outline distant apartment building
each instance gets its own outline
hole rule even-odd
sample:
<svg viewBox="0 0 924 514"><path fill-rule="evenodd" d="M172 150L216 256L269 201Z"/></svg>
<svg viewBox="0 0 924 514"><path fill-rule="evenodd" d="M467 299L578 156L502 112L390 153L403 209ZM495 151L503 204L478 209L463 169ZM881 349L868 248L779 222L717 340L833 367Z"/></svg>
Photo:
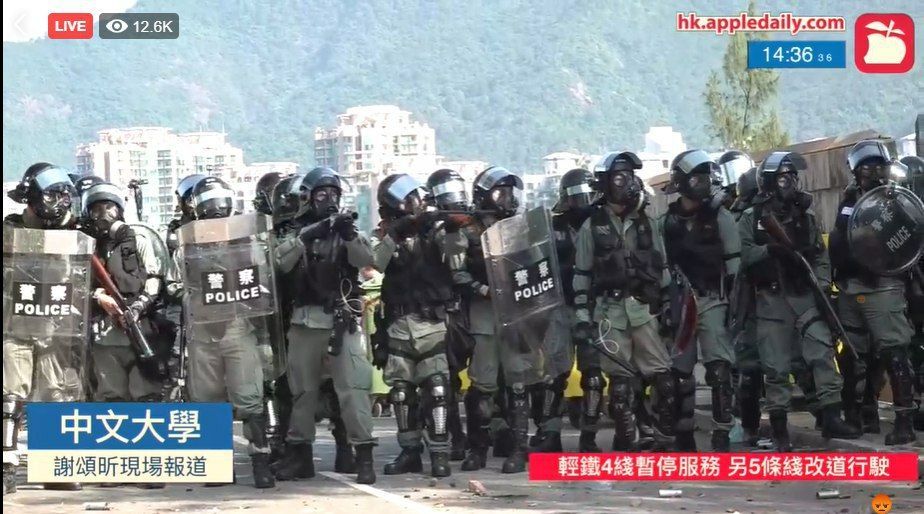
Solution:
<svg viewBox="0 0 924 514"><path fill-rule="evenodd" d="M132 180L147 181L141 186L143 201L143 221L153 226L164 226L174 217L175 207L174 191L179 180L188 175L198 173L220 176L234 186L239 176L243 179L246 175L243 159L243 150L228 143L225 133L215 132L197 132L176 134L168 127L133 127L101 130L97 141L80 145L76 149L77 172L97 175L123 188ZM133 206L126 211L134 211Z"/></svg>
<svg viewBox="0 0 924 514"><path fill-rule="evenodd" d="M560 181L563 175L572 169L581 168L591 170L601 156L572 152L554 152L543 157L543 173L526 174L522 177L524 182L524 203L527 208L532 208L538 206L553 207L558 200L558 193Z"/></svg>
<svg viewBox="0 0 924 514"><path fill-rule="evenodd" d="M391 173L407 173L422 181L437 168L440 158L436 153L436 141L434 129L424 123L411 120L411 113L393 105L353 106L337 117L337 125L333 128L317 128L314 137L316 165L331 167L344 175L351 185L351 190L344 195L343 207L354 208L359 215L360 229L372 231L378 220L376 193L378 182Z"/></svg>
<svg viewBox="0 0 924 514"><path fill-rule="evenodd" d="M645 148L638 155L643 164L643 168L639 174L645 180L668 172L671 162L675 156L688 149L681 133L675 131L669 126L662 126L658 127L650 127L645 136Z"/></svg>

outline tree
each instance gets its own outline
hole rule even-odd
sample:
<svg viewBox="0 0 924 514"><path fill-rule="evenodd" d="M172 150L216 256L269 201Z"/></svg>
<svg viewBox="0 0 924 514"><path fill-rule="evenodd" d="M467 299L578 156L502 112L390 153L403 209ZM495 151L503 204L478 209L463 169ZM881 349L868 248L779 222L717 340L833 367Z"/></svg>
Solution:
<svg viewBox="0 0 924 514"><path fill-rule="evenodd" d="M712 134L726 147L750 151L764 150L788 144L788 135L783 128L776 101L779 85L779 73L769 69L747 69L747 44L749 40L767 39L765 33L739 32L731 36L724 58L721 77L717 71L712 72L706 84L705 101L710 113ZM748 12L752 16L757 14L754 0L749 3Z"/></svg>

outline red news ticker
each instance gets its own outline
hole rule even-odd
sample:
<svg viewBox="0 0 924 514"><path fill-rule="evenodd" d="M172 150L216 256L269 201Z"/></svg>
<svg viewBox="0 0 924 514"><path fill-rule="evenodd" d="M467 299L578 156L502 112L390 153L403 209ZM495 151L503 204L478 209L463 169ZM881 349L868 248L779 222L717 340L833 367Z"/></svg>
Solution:
<svg viewBox="0 0 924 514"><path fill-rule="evenodd" d="M584 480L609 481L918 481L918 453L650 453L532 453L529 457L529 479L536 481L580 481Z"/></svg>
<svg viewBox="0 0 924 514"><path fill-rule="evenodd" d="M91 39L93 36L93 17L92 13L50 13L48 16L48 35L49 39Z"/></svg>

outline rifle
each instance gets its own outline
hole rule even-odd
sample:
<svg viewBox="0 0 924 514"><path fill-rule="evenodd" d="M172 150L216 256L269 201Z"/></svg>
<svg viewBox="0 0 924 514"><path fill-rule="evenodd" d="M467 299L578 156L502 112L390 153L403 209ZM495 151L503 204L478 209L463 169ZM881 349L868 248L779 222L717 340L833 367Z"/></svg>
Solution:
<svg viewBox="0 0 924 514"><path fill-rule="evenodd" d="M164 363L160 361L145 337L137 320L130 314L128 304L114 283L101 260L95 255L91 255L91 261L92 269L99 279L107 293L114 298L119 308L122 321L121 325L127 335L138 360L139 369L146 369L159 378L165 378L169 374Z"/></svg>
<svg viewBox="0 0 924 514"><path fill-rule="evenodd" d="M811 265L800 252L796 250L794 244L772 212L767 212L761 221L768 234L782 246L799 263L809 280L815 302L830 329L844 344L853 358L858 358L856 351L852 344L829 299L822 289Z"/></svg>
<svg viewBox="0 0 924 514"><path fill-rule="evenodd" d="M673 265L671 272L673 278L670 299L670 313L671 317L670 324L674 334L674 349L677 355L682 354L690 345L694 341L698 317L698 311L695 294L691 283L678 265Z"/></svg>

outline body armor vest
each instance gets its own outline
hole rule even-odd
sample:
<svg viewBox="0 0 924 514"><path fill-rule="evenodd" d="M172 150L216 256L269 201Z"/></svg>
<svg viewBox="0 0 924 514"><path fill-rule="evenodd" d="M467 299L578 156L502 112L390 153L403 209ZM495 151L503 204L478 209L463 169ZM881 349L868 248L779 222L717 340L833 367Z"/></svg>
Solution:
<svg viewBox="0 0 924 514"><path fill-rule="evenodd" d="M593 284L594 297L616 291L622 292L628 296L634 296L645 303L654 304L660 300L660 287L664 263L662 255L654 248L650 219L641 211L626 236L635 240L635 248L628 248L623 236L616 232L605 206L597 206L591 215L591 226L594 244Z"/></svg>
<svg viewBox="0 0 924 514"><path fill-rule="evenodd" d="M107 271L121 294L129 304L143 292L148 275L143 263L138 254L137 244L134 233L131 229L126 229L127 235L122 239L118 241L107 239L97 246L96 251L97 256L104 262ZM99 317L104 315L104 310L93 301L93 309ZM93 280L97 287L101 287L99 280Z"/></svg>
<svg viewBox="0 0 924 514"><path fill-rule="evenodd" d="M864 268L851 253L847 237L848 223L851 211L857 200L857 195L848 193L838 207L838 214L835 221L835 225L829 236L831 262L835 281L843 285L846 280L851 279L859 280L869 287L876 287L879 281L877 276ZM848 208L848 214L844 213L844 208Z"/></svg>
<svg viewBox="0 0 924 514"><path fill-rule="evenodd" d="M338 234L331 233L324 238L311 240L306 249L295 270L295 292L294 307L313 305L324 306L326 310L332 310L336 302L340 300L341 294L350 293L351 298L359 295L358 270L348 262L343 241Z"/></svg>
<svg viewBox="0 0 924 514"><path fill-rule="evenodd" d="M714 292L720 290L722 278L725 270L724 261L724 245L719 232L717 211L704 206L694 213L685 216L681 213L679 200L669 204L664 226L664 242L668 261L671 266L678 266L695 289L700 292Z"/></svg>
<svg viewBox="0 0 924 514"><path fill-rule="evenodd" d="M559 266L560 275L563 285L564 300L567 305L573 305L574 299L573 282L575 258L576 252L573 227L567 214L555 214L552 219L552 227L555 240L556 250Z"/></svg>
<svg viewBox="0 0 924 514"><path fill-rule="evenodd" d="M753 284L758 287L766 286L779 281L781 277L787 287L792 291L802 293L809 291L811 286L804 270L797 266L782 265L771 256L772 265L764 265L752 266L748 271L748 275L751 279ZM819 255L822 249L812 245L816 227L816 222L814 216L806 210L799 209L786 221L780 220L781 225L790 239L811 265ZM759 227L764 208L769 208L764 202L754 205L754 237L756 245L764 245L775 243L767 232Z"/></svg>
<svg viewBox="0 0 924 514"><path fill-rule="evenodd" d="M430 316L436 308L445 306L452 298L453 281L449 267L444 264L441 249L431 237L416 237L407 239L399 243L385 271L382 283L382 299L387 309L407 314L414 313Z"/></svg>

